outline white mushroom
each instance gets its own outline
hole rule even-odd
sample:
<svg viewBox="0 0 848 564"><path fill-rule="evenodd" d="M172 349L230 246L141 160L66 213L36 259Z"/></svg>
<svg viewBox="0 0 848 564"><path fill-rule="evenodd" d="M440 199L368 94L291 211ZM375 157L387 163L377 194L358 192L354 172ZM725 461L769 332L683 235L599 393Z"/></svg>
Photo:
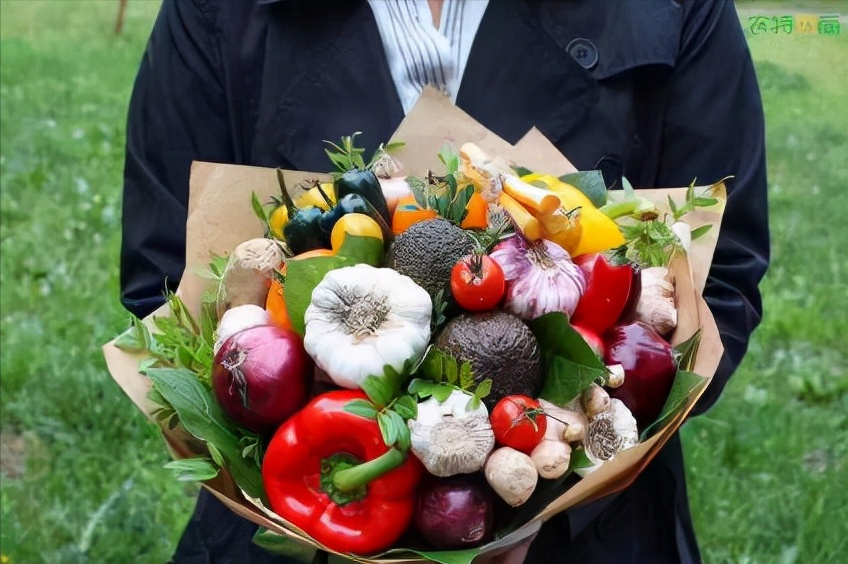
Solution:
<svg viewBox="0 0 848 564"><path fill-rule="evenodd" d="M526 502L532 494L538 482L538 472L530 456L510 447L500 447L491 454L485 464L484 473L486 479L496 494L512 507L516 507Z"/></svg>

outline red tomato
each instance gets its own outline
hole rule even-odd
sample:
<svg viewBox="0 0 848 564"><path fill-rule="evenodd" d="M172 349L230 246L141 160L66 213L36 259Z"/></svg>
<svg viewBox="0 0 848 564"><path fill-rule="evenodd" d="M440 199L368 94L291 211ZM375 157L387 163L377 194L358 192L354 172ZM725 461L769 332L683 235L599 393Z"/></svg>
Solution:
<svg viewBox="0 0 848 564"><path fill-rule="evenodd" d="M458 261L452 270L450 279L452 294L460 306L467 311L478 312L494 309L500 303L505 291L505 278L501 266L489 256L475 254L464 257Z"/></svg>
<svg viewBox="0 0 848 564"><path fill-rule="evenodd" d="M497 443L507 446L528 454L540 443L544 436L547 426L547 421L540 404L537 400L524 395L514 394L503 398L495 405L490 416L490 420Z"/></svg>

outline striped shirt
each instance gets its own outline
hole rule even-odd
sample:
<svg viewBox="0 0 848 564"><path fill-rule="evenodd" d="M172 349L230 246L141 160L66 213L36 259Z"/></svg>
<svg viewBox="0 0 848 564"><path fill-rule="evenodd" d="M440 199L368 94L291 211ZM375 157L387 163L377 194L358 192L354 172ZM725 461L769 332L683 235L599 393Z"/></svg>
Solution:
<svg viewBox="0 0 848 564"><path fill-rule="evenodd" d="M429 84L439 88L455 102L472 43L489 0L444 0L439 28L434 27L432 16L427 0L368 0L379 29L390 71L405 113L408 113L417 100L424 86Z"/></svg>

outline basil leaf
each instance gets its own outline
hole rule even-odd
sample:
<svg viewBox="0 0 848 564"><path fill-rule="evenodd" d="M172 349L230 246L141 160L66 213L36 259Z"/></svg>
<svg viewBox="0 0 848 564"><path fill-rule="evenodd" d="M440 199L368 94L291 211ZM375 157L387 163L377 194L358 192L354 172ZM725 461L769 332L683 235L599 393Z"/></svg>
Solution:
<svg viewBox="0 0 848 564"><path fill-rule="evenodd" d="M695 360L701 339L701 332L699 328L690 338L683 342L678 344L674 349L677 359L677 365L679 370L690 371L693 369Z"/></svg>
<svg viewBox="0 0 848 564"><path fill-rule="evenodd" d="M601 369L576 363L558 355L549 357L548 370L540 397L545 399L557 405L564 405L575 398L595 381L605 377L607 373L606 368Z"/></svg>
<svg viewBox="0 0 848 564"><path fill-rule="evenodd" d="M580 171L560 176L559 180L575 187L586 195L595 207L600 207L607 203L607 189L601 172L597 170L591 171Z"/></svg>
<svg viewBox="0 0 848 564"><path fill-rule="evenodd" d="M667 399L656 421L643 430L640 436L640 441L645 441L658 430L665 426L668 421L674 418L687 403L692 394L697 391L706 384L707 380L703 377L695 373L683 370L679 370L676 375Z"/></svg>
<svg viewBox="0 0 848 564"><path fill-rule="evenodd" d="M303 544L295 540L262 527L260 527L253 536L252 542L263 549L272 553L286 556L300 562L311 562L319 550L307 544Z"/></svg>
<svg viewBox="0 0 848 564"><path fill-rule="evenodd" d="M555 355L585 366L606 372L606 367L603 362L595 353L582 337L570 324L565 314L555 312L546 314L528 323L529 327L536 337L542 352L548 355Z"/></svg>
<svg viewBox="0 0 848 564"><path fill-rule="evenodd" d="M164 467L174 472L178 481L201 482L215 478L219 472L219 467L207 458L187 458L189 459L176 460L166 463Z"/></svg>
<svg viewBox="0 0 848 564"><path fill-rule="evenodd" d="M311 301L312 292L329 271L354 264L350 261L342 257L334 256L319 256L304 259L288 260L286 264L286 281L284 285L284 297L293 328L298 333L302 336L305 328L304 319L305 312Z"/></svg>
<svg viewBox="0 0 848 564"><path fill-rule="evenodd" d="M571 456L569 463L569 472L573 471L577 469L588 468L594 466L594 463L591 461L586 453L584 448L578 447L573 450Z"/></svg>

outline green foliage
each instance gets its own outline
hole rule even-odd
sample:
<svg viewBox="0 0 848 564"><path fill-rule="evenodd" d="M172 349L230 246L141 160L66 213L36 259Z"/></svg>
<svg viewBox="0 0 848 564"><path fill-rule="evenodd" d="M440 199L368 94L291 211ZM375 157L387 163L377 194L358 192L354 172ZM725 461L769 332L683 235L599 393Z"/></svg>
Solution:
<svg viewBox="0 0 848 564"><path fill-rule="evenodd" d="M445 168L445 175L437 175L432 171L424 178L409 176L407 182L419 206L436 211L438 215L457 225L461 224L467 213L467 206L475 190L471 183L460 184L460 179L464 179L459 170L459 157L455 147L446 144L438 154L438 158Z"/></svg>

